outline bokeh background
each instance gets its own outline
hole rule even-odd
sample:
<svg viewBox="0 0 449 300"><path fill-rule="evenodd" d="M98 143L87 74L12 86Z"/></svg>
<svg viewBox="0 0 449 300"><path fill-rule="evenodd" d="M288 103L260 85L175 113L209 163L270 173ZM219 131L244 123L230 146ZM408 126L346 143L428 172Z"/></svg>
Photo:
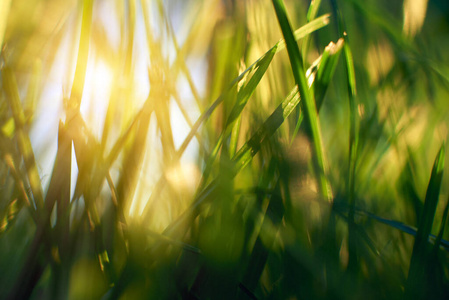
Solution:
<svg viewBox="0 0 449 300"><path fill-rule="evenodd" d="M448 234L445 230L449 192L444 160L449 121L449 4L442 0L366 1L282 1L298 43L302 71L309 81L322 153L310 132L313 123L295 86L290 51L292 44L278 43L283 35L273 3L267 0L153 0L67 0L0 0L0 270L0 298L21 299L354 299L440 298L449 297ZM320 156L325 161L322 170L316 167Z"/></svg>

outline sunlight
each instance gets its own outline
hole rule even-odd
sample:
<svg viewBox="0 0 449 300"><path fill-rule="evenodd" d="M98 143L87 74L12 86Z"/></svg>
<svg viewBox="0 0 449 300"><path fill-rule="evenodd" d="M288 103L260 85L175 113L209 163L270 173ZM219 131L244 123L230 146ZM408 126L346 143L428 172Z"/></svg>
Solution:
<svg viewBox="0 0 449 300"><path fill-rule="evenodd" d="M85 89L84 87L83 98L80 109L81 113L86 121L87 124L96 138L100 140L106 113L111 93L114 72L103 60L99 59L92 63L88 64L86 76Z"/></svg>

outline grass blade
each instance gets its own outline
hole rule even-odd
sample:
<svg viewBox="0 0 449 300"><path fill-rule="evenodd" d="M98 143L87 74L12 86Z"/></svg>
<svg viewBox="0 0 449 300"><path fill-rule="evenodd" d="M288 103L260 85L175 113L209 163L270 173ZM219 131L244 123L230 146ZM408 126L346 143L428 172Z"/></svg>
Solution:
<svg viewBox="0 0 449 300"><path fill-rule="evenodd" d="M271 197L261 228L261 230L251 253L244 277L240 286L243 292L247 293L247 290L252 293L256 288L261 276L267 260L270 250L267 246L270 247L274 244L276 236L283 218L285 208L283 202L281 191L281 180L278 180L274 192ZM239 290L240 294L239 299L247 299ZM269 238L262 239L261 234L267 234Z"/></svg>
<svg viewBox="0 0 449 300"><path fill-rule="evenodd" d="M277 53L284 49L286 44L284 40L280 40L278 43L269 50L255 62L251 65L231 82L226 91L221 94L201 115L193 125L191 130L178 150L178 156L184 152L193 137L203 122L208 119L213 112L224 99L226 99L226 95L234 86L236 84L242 80L247 73L252 71L260 61L264 59L267 54L268 56L272 49L276 47L276 53ZM319 29L329 24L330 17L331 16L327 14L320 17L302 27L295 31L294 38L298 40Z"/></svg>
<svg viewBox="0 0 449 300"><path fill-rule="evenodd" d="M77 62L75 72L74 79L69 102L69 114L70 110L79 111L84 85L86 73L88 57L90 40L91 24L92 18L93 0L83 0L83 7L81 29L80 40L78 52ZM69 120L71 117L69 115Z"/></svg>
<svg viewBox="0 0 449 300"><path fill-rule="evenodd" d="M321 0L311 0L309 8L307 14L307 22L310 22L315 19L319 9L321 2ZM307 56L311 38L311 35L307 35L304 39L302 46L302 55L304 59L304 64L306 64Z"/></svg>
<svg viewBox="0 0 449 300"><path fill-rule="evenodd" d="M323 102L326 91L332 79L336 69L342 49L346 46L344 39L340 38L336 43L331 42L325 49L320 59L317 71L316 77L313 84L317 111L319 112Z"/></svg>
<svg viewBox="0 0 449 300"><path fill-rule="evenodd" d="M356 272L358 259L357 248L356 225L354 220L355 206L355 177L357 157L358 135L357 105L356 100L356 82L354 65L352 52L350 48L346 31L346 26L342 15L335 0L331 1L331 3L337 17L339 35L345 38L344 50L345 68L348 82L347 87L349 102L349 115L350 119L349 138L348 176L346 184L350 208L348 216L348 249L349 255L348 270Z"/></svg>
<svg viewBox="0 0 449 300"><path fill-rule="evenodd" d="M317 178L323 197L329 201L332 201L332 193L330 185L326 178L327 174L325 166L321 135L319 125L316 106L313 94L309 89L303 65L303 61L297 44L290 26L284 4L282 0L272 0L283 35L285 39L291 67L299 92L303 100L301 105L306 123L308 134L312 141L314 152L314 165Z"/></svg>
<svg viewBox="0 0 449 300"><path fill-rule="evenodd" d="M449 198L448 200L443 213L443 217L441 222L440 229L438 236L437 236L435 241L434 252L436 252L438 251L443 240L442 239L446 223L448 215L449 209Z"/></svg>
<svg viewBox="0 0 449 300"><path fill-rule="evenodd" d="M223 140L226 140L233 129L236 121L240 116L249 99L254 92L260 81L266 72L278 48L277 44L267 52L261 59L257 61L254 67L255 72L251 78L245 86L241 87L237 94L237 99L235 105L234 105L226 122L226 125L215 146L211 153L203 173L203 182L207 182L209 176L218 151L222 145ZM235 149L236 145L236 138L234 137L231 148Z"/></svg>
<svg viewBox="0 0 449 300"><path fill-rule="evenodd" d="M275 53L277 53L285 48L285 40L280 40L280 41L240 74L231 82L226 90L204 111L193 125L190 131L177 151L174 160L179 159L197 132L200 127L212 114L219 105L227 98L227 94L231 91L233 87L245 77L247 73L254 70L260 61L264 60L267 55L269 55L275 47ZM299 39L329 24L330 15L323 15L295 31L294 38ZM298 97L297 103L288 103L284 101L275 111L275 117L271 118L270 125L273 124L275 128L269 135L271 135L281 125L283 120L292 112L288 109L300 102ZM165 176L162 176L158 182L151 196L144 209L144 212L148 210L148 205L152 203L152 198L159 194L162 189L161 185L166 184ZM249 150L253 148L245 144L246 148L242 152L239 150L236 156L240 154L240 158L237 160L245 160L241 166L241 167L245 166L252 158L252 156L247 156ZM118 154L121 142L116 144L108 157L107 161L112 162ZM214 147L213 154L218 153L221 141ZM131 127L126 134L122 136L123 141L127 136ZM213 155L209 160L211 164L214 159ZM286 109L285 114L283 111L285 107ZM282 114L283 118L279 118Z"/></svg>
<svg viewBox="0 0 449 300"><path fill-rule="evenodd" d="M27 172L29 182L34 199L34 207L39 210L43 207L43 192L33 150L30 139L24 127L25 125L25 117L19 96L18 86L12 70L7 66L2 69L2 74L3 88L6 94L6 97L11 109L13 116L15 125L18 144L18 147L23 158Z"/></svg>
<svg viewBox="0 0 449 300"><path fill-rule="evenodd" d="M429 245L428 240L430 235L438 201L442 179L445 158L444 145L442 145L435 160L427 190L423 211L419 220L419 224L413 248L408 277L405 292L405 299L426 299L426 289L430 287L425 284L426 280L426 276L429 271L427 265L429 258Z"/></svg>
<svg viewBox="0 0 449 300"><path fill-rule="evenodd" d="M417 230L416 228L398 221L394 220L387 219L376 215L372 213L365 211L356 208L356 209L355 213L361 215L366 216L376 221L401 231L407 234L414 236L416 236ZM449 241L442 239L439 242L442 247L447 251L449 251ZM437 244L438 237L430 233L428 241Z"/></svg>

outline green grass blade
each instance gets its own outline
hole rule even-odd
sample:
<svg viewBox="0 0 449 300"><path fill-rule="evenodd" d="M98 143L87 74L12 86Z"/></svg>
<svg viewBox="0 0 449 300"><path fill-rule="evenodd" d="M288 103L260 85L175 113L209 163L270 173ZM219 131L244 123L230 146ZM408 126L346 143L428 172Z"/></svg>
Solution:
<svg viewBox="0 0 449 300"><path fill-rule="evenodd" d="M227 98L228 94L236 84L240 82L248 73L261 66L267 65L267 68L271 59L265 61L266 57L273 55L285 48L285 40L281 40L232 81L226 90L204 111L193 125L190 131L177 151L174 159L179 159L197 132L200 127L212 114L219 105ZM300 39L309 34L329 24L330 15L323 15L295 31L294 35L295 39ZM221 146L223 139L222 135L215 146L210 156L203 176L206 180L202 180L205 184L210 173L210 168ZM246 152L253 147L247 147L243 152L239 151L236 155L244 155L242 167L248 163L252 159L252 155L248 156L249 152ZM279 117L279 112L282 116L283 114L281 106L275 112L277 116L271 119L270 123L279 124L275 126L276 130L283 122ZM115 146L108 157L108 161L112 162L119 153L120 146L117 142ZM158 182L153 192L154 197L159 194L154 192L163 190L160 186L166 183L163 175ZM263 75L263 67L258 74L261 78ZM144 211L148 211L148 204L153 201L148 201ZM287 106L297 106L292 103L288 105L284 103ZM290 111L283 116L286 117L292 112ZM260 80L255 77L253 83ZM124 141L129 132L123 136Z"/></svg>
<svg viewBox="0 0 449 300"><path fill-rule="evenodd" d="M225 91L204 111L193 125L191 130L187 136L178 150L178 156L183 153L203 122L207 120L213 112L221 103L226 98L226 94L238 83L245 77L247 73L255 69L259 62L263 60L266 56L270 54L273 48L276 49L275 53L279 52L285 48L285 41L281 40L256 61L234 79ZM330 15L327 14L322 16L303 26L295 31L294 38L298 40L319 29L329 24L330 20Z"/></svg>
<svg viewBox="0 0 449 300"><path fill-rule="evenodd" d="M229 150L229 154L231 158L234 157L235 154L237 150L240 133L242 117L241 114L237 119L234 125L233 125L230 139Z"/></svg>
<svg viewBox="0 0 449 300"><path fill-rule="evenodd" d="M319 9L321 2L321 0L311 0L309 8L307 14L307 22L310 22L315 19ZM302 46L302 55L304 59L304 64L306 64L309 46L310 45L311 35L307 35L304 39Z"/></svg>
<svg viewBox="0 0 449 300"><path fill-rule="evenodd" d="M303 65L303 61L297 44L290 26L284 4L282 0L272 0L283 35L285 39L291 67L299 92L303 100L301 105L306 123L308 134L312 141L314 152L314 165L317 178L323 197L329 201L332 201L333 196L329 182L327 180L327 174L325 166L324 155L320 130L316 106L313 94L309 89Z"/></svg>
<svg viewBox="0 0 449 300"><path fill-rule="evenodd" d="M418 233L416 228L398 221L385 218L379 216L369 212L361 210L356 208L355 213L359 215L366 216L376 221L396 229L404 233L414 236ZM449 251L449 241L442 239L439 242L441 247L442 245L446 251ZM428 240L436 245L438 237L430 233Z"/></svg>
<svg viewBox="0 0 449 300"><path fill-rule="evenodd" d="M279 229L285 210L281 193L281 180L278 180L273 194L270 199L264 219L261 228L261 230L254 246L241 284L246 289L252 292L255 290L259 281L266 263L270 251L269 246L271 248L275 241L276 235ZM239 299L247 299L241 292ZM260 236L264 234L269 236L264 239Z"/></svg>
<svg viewBox="0 0 449 300"><path fill-rule="evenodd" d="M272 48L259 60L255 64L254 68L255 72L247 84L240 88L237 94L237 99L235 105L234 105L226 122L226 125L215 146L210 155L203 174L203 182L206 182L208 178L217 154L222 145L223 140L226 140L234 129L236 120L241 116L241 114L249 99L254 92L260 81L266 72L278 48L277 44ZM234 155L237 144L238 135L234 134L231 143L232 153L231 157Z"/></svg>
<svg viewBox="0 0 449 300"><path fill-rule="evenodd" d="M444 231L448 215L449 209L449 198L448 200L443 213L443 217L441 223L439 233L435 241L434 252L436 252L438 251L441 244Z"/></svg>
<svg viewBox="0 0 449 300"><path fill-rule="evenodd" d="M358 135L357 107L356 100L356 82L354 65L352 52L348 40L344 19L337 5L337 1L331 1L333 8L337 17L339 35L345 39L344 49L345 67L348 82L347 87L349 102L349 116L350 120L349 137L348 175L346 184L350 208L348 216L348 249L349 255L348 270L352 271L356 271L358 262L357 246L356 225L354 220L355 206L355 177L357 157Z"/></svg>
<svg viewBox="0 0 449 300"><path fill-rule="evenodd" d="M300 102L300 97L297 86L295 87L281 104L276 109L253 136L240 148L233 160L236 168L234 172L238 173L249 163L260 148L261 144L265 141L281 126L284 121L294 110ZM326 72L333 72L338 62L339 53L341 52L341 44L337 43L335 48L328 48L323 55L328 56L325 58L319 57L319 69L326 70L321 72L324 74ZM307 80L311 81L314 77L313 86L316 80L320 80L319 86L324 91L330 82L332 76L322 76L316 76L312 71L316 68L312 65L307 72L308 76ZM301 113L298 119L302 120L303 113ZM317 107L318 111L321 107L321 106ZM324 92L320 94L324 96Z"/></svg>
<svg viewBox="0 0 449 300"><path fill-rule="evenodd" d="M331 42L325 49L322 55L318 65L316 77L313 84L316 104L317 110L319 112L323 102L326 91L332 79L336 69L342 49L345 47L345 41L341 38L335 43Z"/></svg>
<svg viewBox="0 0 449 300"><path fill-rule="evenodd" d="M251 160L260 149L261 145L277 130L294 110L300 102L300 97L296 87L294 88L287 97L276 109L257 131L252 136L238 151L233 159L235 167L234 173L237 173L250 163Z"/></svg>
<svg viewBox="0 0 449 300"><path fill-rule="evenodd" d="M227 120L226 125L227 128L233 125L235 121L240 115L247 103L250 98L254 92L260 81L266 72L274 56L277 51L278 46L274 45L262 58L262 59L257 61L254 67L255 72L249 81L242 87L240 89L237 94L237 100Z"/></svg>
<svg viewBox="0 0 449 300"><path fill-rule="evenodd" d="M439 196L443 173L445 156L444 145L442 145L435 160L428 186L423 210L419 220L417 233L415 237L407 282L405 292L405 299L425 299L425 288L429 288L427 286L423 286L428 271L427 269L427 265L429 258L429 245L428 241L431 231Z"/></svg>
<svg viewBox="0 0 449 300"><path fill-rule="evenodd" d="M232 160L233 165L232 176L234 176L250 163L253 157L257 154L260 149L262 144L281 126L286 119L296 108L300 101L299 93L296 86L286 98L243 146L241 147ZM216 178L210 183L198 194L193 203L179 218L172 223L164 230L164 234L171 236L177 232L192 216L199 206L213 196L217 189L219 178Z"/></svg>
<svg viewBox="0 0 449 300"><path fill-rule="evenodd" d="M346 65L346 70L348 78L348 87L349 109L350 120L349 137L348 181L347 182L347 186L349 198L350 209L349 216L349 234L348 239L349 257L348 270L355 270L357 267L358 256L357 251L357 239L354 231L351 227L355 225L354 221L355 195L355 186L357 157L358 139L358 125L357 114L356 91L356 86L355 73L352 52L347 41L344 46L344 54Z"/></svg>

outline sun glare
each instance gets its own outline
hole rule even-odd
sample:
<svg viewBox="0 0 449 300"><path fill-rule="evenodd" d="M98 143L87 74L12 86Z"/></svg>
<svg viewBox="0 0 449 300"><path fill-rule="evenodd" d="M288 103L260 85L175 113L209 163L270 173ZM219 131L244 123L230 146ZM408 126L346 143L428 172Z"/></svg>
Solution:
<svg viewBox="0 0 449 300"><path fill-rule="evenodd" d="M82 114L93 134L99 139L101 138L101 134L107 109L111 94L111 89L113 81L114 71L105 62L99 59L88 66L87 70L85 87L83 95L83 99L80 110Z"/></svg>

